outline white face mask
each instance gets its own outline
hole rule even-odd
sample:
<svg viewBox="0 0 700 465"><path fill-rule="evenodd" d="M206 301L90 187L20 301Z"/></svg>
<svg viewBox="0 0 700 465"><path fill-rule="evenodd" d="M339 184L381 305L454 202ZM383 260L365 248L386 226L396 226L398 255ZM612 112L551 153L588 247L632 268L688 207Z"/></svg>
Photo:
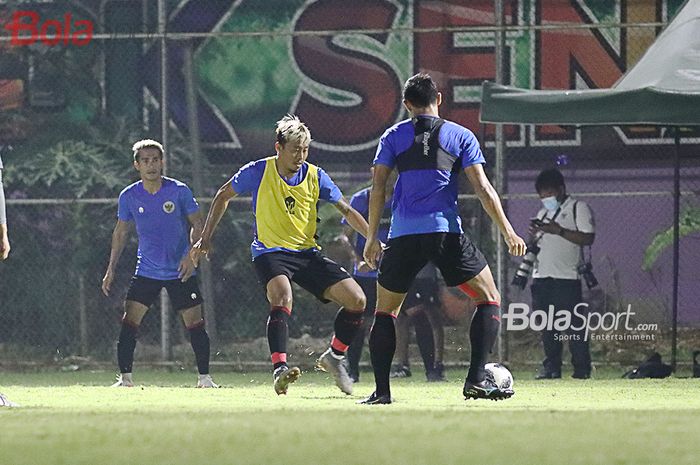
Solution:
<svg viewBox="0 0 700 465"><path fill-rule="evenodd" d="M558 209L560 205L559 201L557 200L556 196L549 196L551 197L546 197L541 199L541 201L545 209L549 211L554 211Z"/></svg>

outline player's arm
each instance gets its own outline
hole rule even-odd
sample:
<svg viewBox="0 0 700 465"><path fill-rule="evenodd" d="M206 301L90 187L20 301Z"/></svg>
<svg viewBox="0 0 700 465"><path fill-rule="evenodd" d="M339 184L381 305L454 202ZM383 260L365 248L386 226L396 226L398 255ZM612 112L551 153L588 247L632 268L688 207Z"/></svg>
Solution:
<svg viewBox="0 0 700 465"><path fill-rule="evenodd" d="M102 292L108 297L110 290L113 280L117 264L122 253L126 245L131 227L132 229L131 222L121 220L117 220L116 226L113 231L112 237L110 257L108 266L102 281Z"/></svg>
<svg viewBox="0 0 700 465"><path fill-rule="evenodd" d="M382 164L375 164L374 168L372 184L370 191L369 208L369 219L367 240L364 250L364 259L370 267L376 269L380 254L382 250L380 241L377 236L382 214L386 200L386 183L393 168Z"/></svg>
<svg viewBox="0 0 700 465"><path fill-rule="evenodd" d="M352 229L364 237L367 237L368 231L368 224L364 217L354 208L350 205L344 197L341 197L334 205L336 208L343 216Z"/></svg>
<svg viewBox="0 0 700 465"><path fill-rule="evenodd" d="M228 207L229 201L238 195L232 187L232 181L228 180L217 192L212 202L201 234L201 238L193 245L190 254L195 266L197 265L201 256L209 253L211 246L211 241L214 233L220 221Z"/></svg>
<svg viewBox="0 0 700 465"><path fill-rule="evenodd" d="M463 168L474 191L488 215L497 226L507 245L511 255L520 256L525 255L526 247L524 240L516 234L512 226L508 220L502 207L500 199L497 193L486 176L481 163L477 163Z"/></svg>
<svg viewBox="0 0 700 465"><path fill-rule="evenodd" d="M4 260L8 257L10 250L10 246L7 227L6 218L5 199L3 186L2 179L2 169L0 169L0 260Z"/></svg>
<svg viewBox="0 0 700 465"><path fill-rule="evenodd" d="M204 220L200 210L198 210L193 213L188 215L187 219L190 225L190 235L189 233L190 244L192 245L198 241L201 236L204 225ZM182 259L178 268L179 277L183 283L190 278L194 272L196 266L190 254L191 248L186 255Z"/></svg>

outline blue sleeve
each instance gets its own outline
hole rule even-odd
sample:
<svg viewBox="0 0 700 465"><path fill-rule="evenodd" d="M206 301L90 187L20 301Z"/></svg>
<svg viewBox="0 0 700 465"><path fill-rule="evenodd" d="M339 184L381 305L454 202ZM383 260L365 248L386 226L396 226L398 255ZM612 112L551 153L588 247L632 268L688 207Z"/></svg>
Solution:
<svg viewBox="0 0 700 465"><path fill-rule="evenodd" d="M391 132L387 131L381 137L376 151L373 165L380 164L393 168L395 165L396 152L392 142Z"/></svg>
<svg viewBox="0 0 700 465"><path fill-rule="evenodd" d="M352 196L349 203L356 210L366 219L368 215L368 195L365 195L366 190L358 192ZM341 224L346 225L348 223L345 217L341 217Z"/></svg>
<svg viewBox="0 0 700 465"><path fill-rule="evenodd" d="M342 198L342 193L335 183L332 180L325 172L322 168L318 168L318 172L319 186L320 190L319 197L320 199L325 200L331 203L336 203Z"/></svg>
<svg viewBox="0 0 700 465"><path fill-rule="evenodd" d="M261 182L266 163L266 160L258 160L249 163L240 168L231 181L231 186L236 193L240 195L250 193L257 190Z"/></svg>
<svg viewBox="0 0 700 465"><path fill-rule="evenodd" d="M179 191L180 201L184 211L186 215L190 215L200 210L200 208L191 190L187 185L181 185Z"/></svg>
<svg viewBox="0 0 700 465"><path fill-rule="evenodd" d="M465 128L464 129L464 133L462 134L460 148L460 156L462 161L461 166L464 168L477 164L485 164L485 160L483 155L477 138L472 132Z"/></svg>
<svg viewBox="0 0 700 465"><path fill-rule="evenodd" d="M133 216L131 211L129 207L128 196L126 192L123 190L119 197L118 206L118 219L122 221L133 221Z"/></svg>

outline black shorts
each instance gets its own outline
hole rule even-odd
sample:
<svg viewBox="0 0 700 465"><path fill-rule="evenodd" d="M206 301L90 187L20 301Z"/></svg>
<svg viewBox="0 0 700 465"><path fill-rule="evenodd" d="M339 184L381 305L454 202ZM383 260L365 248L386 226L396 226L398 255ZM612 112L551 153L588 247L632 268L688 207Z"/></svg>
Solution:
<svg viewBox="0 0 700 465"><path fill-rule="evenodd" d="M126 300L134 301L149 307L154 303L162 288L165 287L168 293L173 309L178 311L194 307L201 304L203 301L198 285L196 277L192 276L184 284L180 279L168 280L159 280L136 275L132 277L129 288L127 293Z"/></svg>
<svg viewBox="0 0 700 465"><path fill-rule="evenodd" d="M360 286L364 293L366 297L365 315L370 316L374 314L376 305L377 283L377 278L373 277L370 277L353 275L353 277Z"/></svg>
<svg viewBox="0 0 700 465"><path fill-rule="evenodd" d="M439 289L437 279L415 278L407 293L406 297L402 306L403 309L407 309L421 305L435 306L439 301Z"/></svg>
<svg viewBox="0 0 700 465"><path fill-rule="evenodd" d="M301 252L291 252L281 251L265 253L256 257L253 263L259 282L266 288L267 283L273 278L280 275L285 275L289 279L308 291L325 304L330 301L322 297L326 290L334 284L350 277L346 270L330 259L324 256L317 250L310 250Z"/></svg>
<svg viewBox="0 0 700 465"><path fill-rule="evenodd" d="M485 258L472 242L463 235L455 233L427 233L402 236L388 240L379 268L379 284L390 291L400 293L406 293L422 268L430 261L439 269L447 286L457 286L477 276L487 265Z"/></svg>

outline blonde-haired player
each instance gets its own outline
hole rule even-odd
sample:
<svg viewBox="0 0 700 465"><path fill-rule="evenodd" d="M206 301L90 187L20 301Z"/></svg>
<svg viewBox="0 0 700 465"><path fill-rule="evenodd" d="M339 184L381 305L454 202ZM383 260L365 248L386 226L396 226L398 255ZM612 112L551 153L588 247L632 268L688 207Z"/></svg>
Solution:
<svg viewBox="0 0 700 465"><path fill-rule="evenodd" d="M317 204L320 199L332 203L346 219L349 225L364 236L367 232L367 222L343 197L340 190L323 170L307 161L311 139L310 131L296 116L288 115L277 122L275 147L276 155L250 162L242 167L216 194L207 217L201 240L193 246L192 255L195 262L210 250L212 236L231 199L239 195L251 193L255 222L254 239L251 246L254 267L260 282L265 288L270 306L267 324L267 334L273 366L274 389L277 394L286 394L288 386L300 376L300 368L287 366L288 319L292 311L293 299L291 281L295 282L324 302L332 301L341 306L335 318L333 335L329 349L317 360L318 367L333 374L337 386L346 394L352 394L352 382L342 362L347 348L361 325L366 298L360 287L343 268L322 254L315 238L317 223Z"/></svg>

